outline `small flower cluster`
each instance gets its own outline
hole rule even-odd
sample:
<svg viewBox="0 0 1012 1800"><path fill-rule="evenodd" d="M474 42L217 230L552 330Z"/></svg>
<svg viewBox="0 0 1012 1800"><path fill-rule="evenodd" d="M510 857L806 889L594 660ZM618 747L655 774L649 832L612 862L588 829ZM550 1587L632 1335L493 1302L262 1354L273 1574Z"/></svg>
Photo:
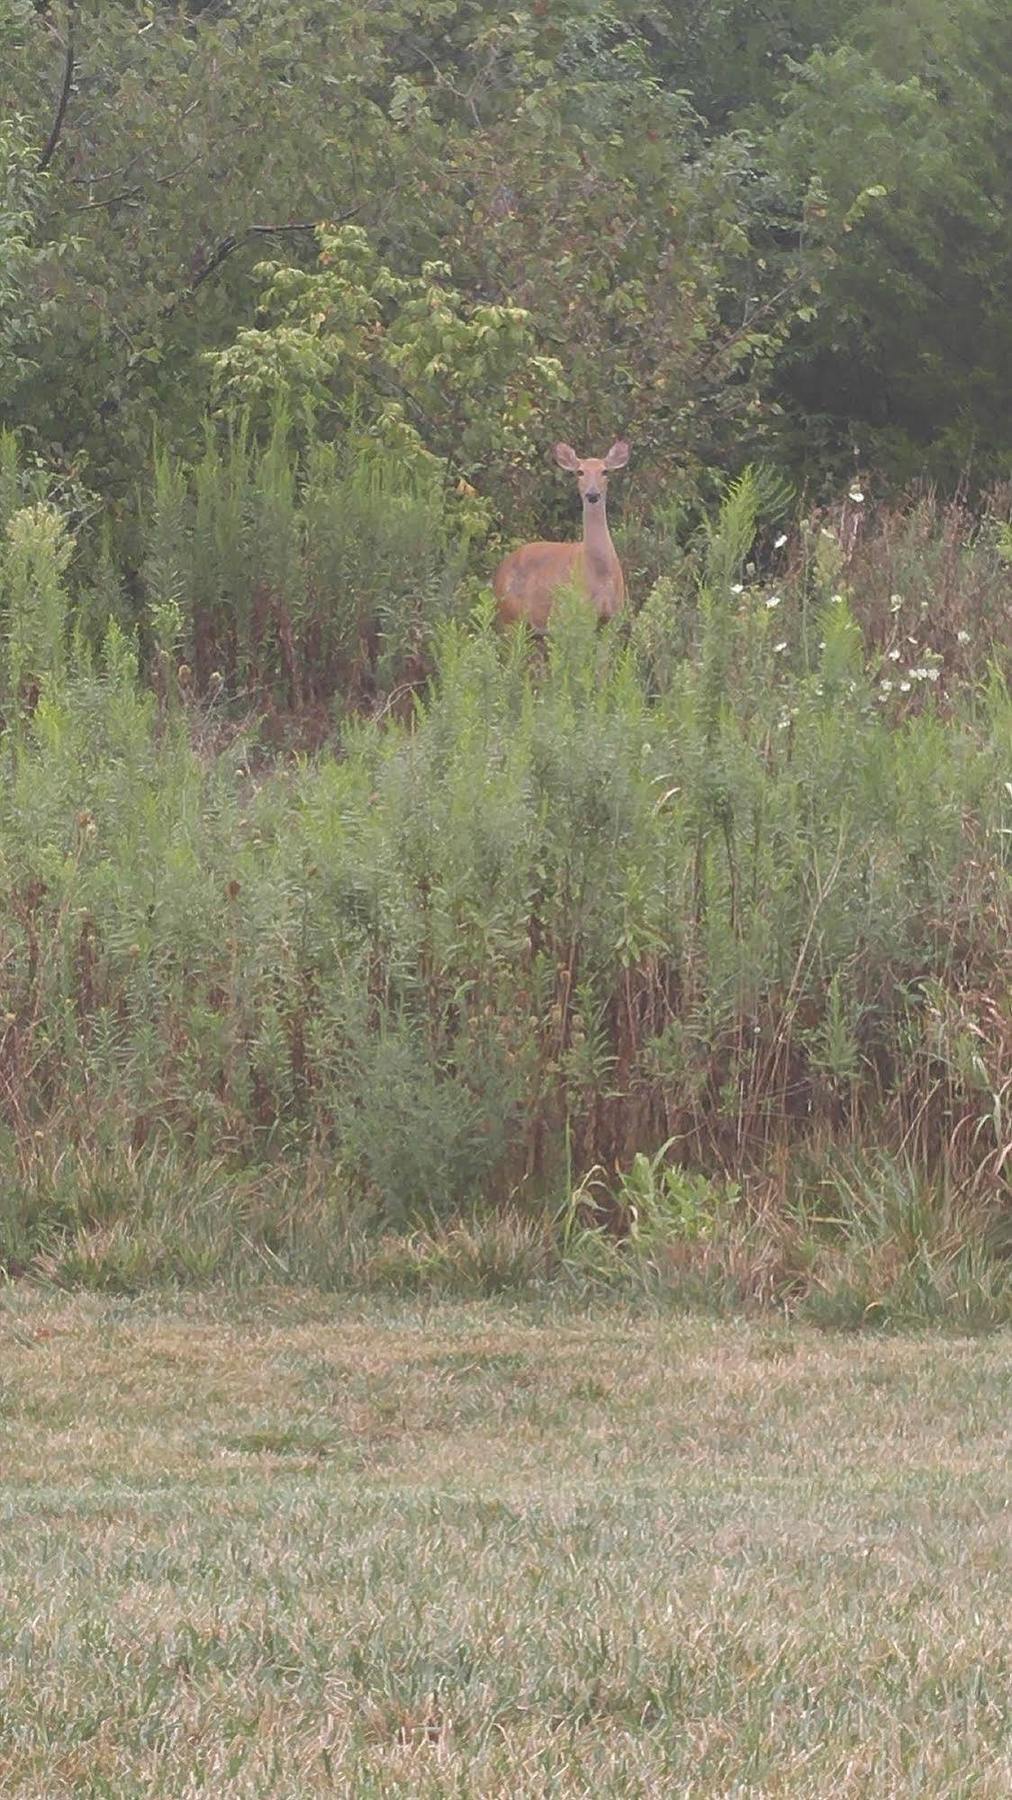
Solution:
<svg viewBox="0 0 1012 1800"><path fill-rule="evenodd" d="M878 685L878 698L885 701L895 690L902 694L910 693L916 684L926 683L933 684L939 682L941 657L929 647L924 647L922 651L923 661L907 668L902 679L881 678ZM895 664L900 660L902 654L900 648L894 647L886 653L887 659ZM908 636L907 642L916 645L917 639Z"/></svg>

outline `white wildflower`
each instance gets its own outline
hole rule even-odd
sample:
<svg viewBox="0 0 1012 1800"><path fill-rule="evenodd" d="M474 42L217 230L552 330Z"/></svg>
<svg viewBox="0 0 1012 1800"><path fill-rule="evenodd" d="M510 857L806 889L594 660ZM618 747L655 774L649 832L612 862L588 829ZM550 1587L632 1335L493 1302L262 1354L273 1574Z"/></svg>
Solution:
<svg viewBox="0 0 1012 1800"><path fill-rule="evenodd" d="M910 681L902 681L899 685L901 692L909 692L911 688L911 684Z"/></svg>
<svg viewBox="0 0 1012 1800"><path fill-rule="evenodd" d="M890 595L890 607L893 612L897 612L903 605L903 596L897 593Z"/></svg>
<svg viewBox="0 0 1012 1800"><path fill-rule="evenodd" d="M765 602L766 609L772 610L781 604L781 597L778 595L774 595L767 598Z"/></svg>
<svg viewBox="0 0 1012 1800"><path fill-rule="evenodd" d="M939 669L933 666L926 669L925 673L927 679L931 682L937 682L939 678Z"/></svg>
<svg viewBox="0 0 1012 1800"><path fill-rule="evenodd" d="M842 594L836 593L830 597L832 604L841 604L844 598Z"/></svg>
<svg viewBox="0 0 1012 1800"><path fill-rule="evenodd" d="M849 490L849 498L856 504L862 504L864 500L864 493L856 486Z"/></svg>
<svg viewBox="0 0 1012 1800"><path fill-rule="evenodd" d="M893 681L886 679L880 680L880 691L883 697L887 695L893 691Z"/></svg>
<svg viewBox="0 0 1012 1800"><path fill-rule="evenodd" d="M957 642L963 645L967 644L971 641L970 634L964 630L957 631Z"/></svg>
<svg viewBox="0 0 1012 1800"><path fill-rule="evenodd" d="M742 583L736 583L731 586L730 592L735 595L739 595L744 591Z"/></svg>
<svg viewBox="0 0 1012 1800"><path fill-rule="evenodd" d="M780 533L774 541L774 549L781 549L788 541L786 533Z"/></svg>
<svg viewBox="0 0 1012 1800"><path fill-rule="evenodd" d="M779 654L787 649L787 641L781 641L774 646L774 654Z"/></svg>
<svg viewBox="0 0 1012 1800"><path fill-rule="evenodd" d="M901 653L898 648L893 648L887 653L889 659L895 662L899 660Z"/></svg>

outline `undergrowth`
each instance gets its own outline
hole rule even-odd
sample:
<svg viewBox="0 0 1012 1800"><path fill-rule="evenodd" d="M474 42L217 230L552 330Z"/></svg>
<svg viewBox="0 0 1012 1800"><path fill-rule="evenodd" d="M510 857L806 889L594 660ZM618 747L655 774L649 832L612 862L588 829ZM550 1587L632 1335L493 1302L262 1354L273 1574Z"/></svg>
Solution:
<svg viewBox="0 0 1012 1800"><path fill-rule="evenodd" d="M73 595L67 523L44 496L19 507L13 477L5 483L0 1098L7 1266L112 1285L221 1277L245 1263L301 1279L493 1284L550 1277L675 1285L705 1302L801 1305L835 1320L1002 1313L1012 1144L1012 725L1009 583L1001 496L982 520L925 500L869 521L857 489L835 514L781 531L756 569L765 484L746 472L697 540L679 546L635 617L599 634L577 605L561 606L543 659L471 601L437 495L380 486L369 460L342 468L322 449L296 471L277 436L261 450L240 434L189 472L156 465L141 632ZM255 698L331 707L341 690L341 726L313 758L272 756Z"/></svg>

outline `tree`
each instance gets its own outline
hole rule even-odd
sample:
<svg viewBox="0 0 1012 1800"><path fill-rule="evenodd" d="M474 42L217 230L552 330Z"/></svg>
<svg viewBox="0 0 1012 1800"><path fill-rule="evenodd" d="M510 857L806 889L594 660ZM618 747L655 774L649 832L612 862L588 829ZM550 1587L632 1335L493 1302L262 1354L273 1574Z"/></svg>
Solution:
<svg viewBox="0 0 1012 1800"><path fill-rule="evenodd" d="M818 313L794 334L780 365L781 390L800 419L807 456L850 460L855 443L863 459L898 481L928 469L949 485L967 471L980 482L1012 468L1012 432L1007 401L1007 372L1012 363L1012 324L1007 303L1012 267L1012 227L1007 201L1012 184L1012 144L1006 127L1012 100L1007 12L999 0L970 0L956 15L935 0L904 0L904 5L870 6L860 16L860 42L813 55L798 68L775 132L767 133L764 149L784 178L798 185L817 177L832 221L847 227L831 261ZM873 203L852 213L853 195L871 184L883 190Z"/></svg>

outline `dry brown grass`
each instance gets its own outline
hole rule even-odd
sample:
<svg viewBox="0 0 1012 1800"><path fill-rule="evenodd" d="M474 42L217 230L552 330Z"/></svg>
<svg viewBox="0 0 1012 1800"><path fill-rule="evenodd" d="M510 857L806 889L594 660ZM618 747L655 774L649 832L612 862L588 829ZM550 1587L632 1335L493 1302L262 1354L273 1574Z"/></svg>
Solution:
<svg viewBox="0 0 1012 1800"><path fill-rule="evenodd" d="M1008 1340L831 1339L784 1325L721 1324L469 1306L366 1308L283 1294L249 1304L108 1302L9 1290L2 1305L5 1715L0 1781L4 1796L389 1794L1004 1795L1012 1783L1009 1723Z"/></svg>

